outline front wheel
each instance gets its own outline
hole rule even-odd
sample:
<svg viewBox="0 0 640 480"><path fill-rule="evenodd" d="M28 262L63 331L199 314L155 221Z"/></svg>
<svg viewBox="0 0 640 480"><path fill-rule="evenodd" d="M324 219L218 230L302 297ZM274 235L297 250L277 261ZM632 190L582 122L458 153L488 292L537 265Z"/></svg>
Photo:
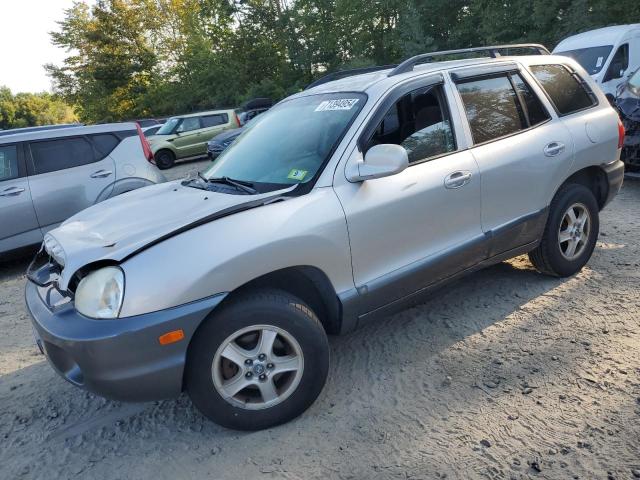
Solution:
<svg viewBox="0 0 640 480"><path fill-rule="evenodd" d="M287 422L304 412L315 400L325 384L329 362L329 348L325 332L313 311L299 299L283 291L260 291L234 300L210 317L198 330L189 348L186 370L186 386L193 403L205 416L225 427L243 430L259 430Z"/></svg>
<svg viewBox="0 0 640 480"><path fill-rule="evenodd" d="M595 247L599 231L599 210L597 202L591 190L582 185L574 184L568 184L560 189L552 201L546 226L540 245L529 254L530 261L540 272L559 277L567 277L580 271L590 258Z"/></svg>
<svg viewBox="0 0 640 480"><path fill-rule="evenodd" d="M159 150L154 156L155 161L158 168L163 170L169 168L173 166L175 162L175 155L169 150Z"/></svg>

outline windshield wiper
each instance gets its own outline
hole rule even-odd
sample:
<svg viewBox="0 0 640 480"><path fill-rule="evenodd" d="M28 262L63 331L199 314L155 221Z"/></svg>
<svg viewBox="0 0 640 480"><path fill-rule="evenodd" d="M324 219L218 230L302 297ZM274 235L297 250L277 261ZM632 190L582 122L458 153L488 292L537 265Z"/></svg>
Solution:
<svg viewBox="0 0 640 480"><path fill-rule="evenodd" d="M258 191L253 187L253 183L246 181L232 179L226 176L214 178L207 179L199 174L201 178L205 179L206 182L211 183L221 183L233 186L250 194L254 194Z"/></svg>

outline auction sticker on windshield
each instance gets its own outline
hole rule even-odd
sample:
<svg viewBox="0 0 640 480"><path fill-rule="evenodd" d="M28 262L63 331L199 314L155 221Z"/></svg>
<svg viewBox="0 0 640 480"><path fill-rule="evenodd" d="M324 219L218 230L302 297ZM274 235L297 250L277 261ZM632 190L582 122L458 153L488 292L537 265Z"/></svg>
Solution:
<svg viewBox="0 0 640 480"><path fill-rule="evenodd" d="M328 100L321 102L315 110L316 112L325 111L350 110L358 101L357 97L356 99L340 99Z"/></svg>
<svg viewBox="0 0 640 480"><path fill-rule="evenodd" d="M292 169L289 173L287 177L289 179L295 180L302 181L308 173L307 170Z"/></svg>

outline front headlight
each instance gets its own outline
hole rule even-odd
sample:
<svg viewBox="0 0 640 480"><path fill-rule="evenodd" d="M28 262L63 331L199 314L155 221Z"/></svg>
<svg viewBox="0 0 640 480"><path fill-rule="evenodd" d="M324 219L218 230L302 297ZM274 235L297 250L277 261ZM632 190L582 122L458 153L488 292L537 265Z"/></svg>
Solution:
<svg viewBox="0 0 640 480"><path fill-rule="evenodd" d="M115 266L107 266L90 273L80 281L75 293L75 307L78 312L90 318L103 319L113 319L119 316L124 294L124 275L122 270Z"/></svg>

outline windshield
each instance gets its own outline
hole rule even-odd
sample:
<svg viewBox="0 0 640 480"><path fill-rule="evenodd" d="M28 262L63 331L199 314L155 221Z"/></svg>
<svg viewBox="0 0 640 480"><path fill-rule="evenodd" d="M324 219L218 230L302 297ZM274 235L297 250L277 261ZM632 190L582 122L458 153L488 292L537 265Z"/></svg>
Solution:
<svg viewBox="0 0 640 480"><path fill-rule="evenodd" d="M179 118L170 118L156 133L155 135L168 135L172 134L180 120Z"/></svg>
<svg viewBox="0 0 640 480"><path fill-rule="evenodd" d="M366 101L366 95L354 93L340 93L307 96L283 102L267 112L257 117L247 125L245 130L228 149L224 151L204 174L207 179L226 177L255 184L273 184L287 186L311 181L321 169L335 146Z"/></svg>
<svg viewBox="0 0 640 480"><path fill-rule="evenodd" d="M613 47L614 46L608 45L606 46L601 46L585 48L560 52L554 52L554 54L566 56L574 59L591 75L599 73L602 69Z"/></svg>

